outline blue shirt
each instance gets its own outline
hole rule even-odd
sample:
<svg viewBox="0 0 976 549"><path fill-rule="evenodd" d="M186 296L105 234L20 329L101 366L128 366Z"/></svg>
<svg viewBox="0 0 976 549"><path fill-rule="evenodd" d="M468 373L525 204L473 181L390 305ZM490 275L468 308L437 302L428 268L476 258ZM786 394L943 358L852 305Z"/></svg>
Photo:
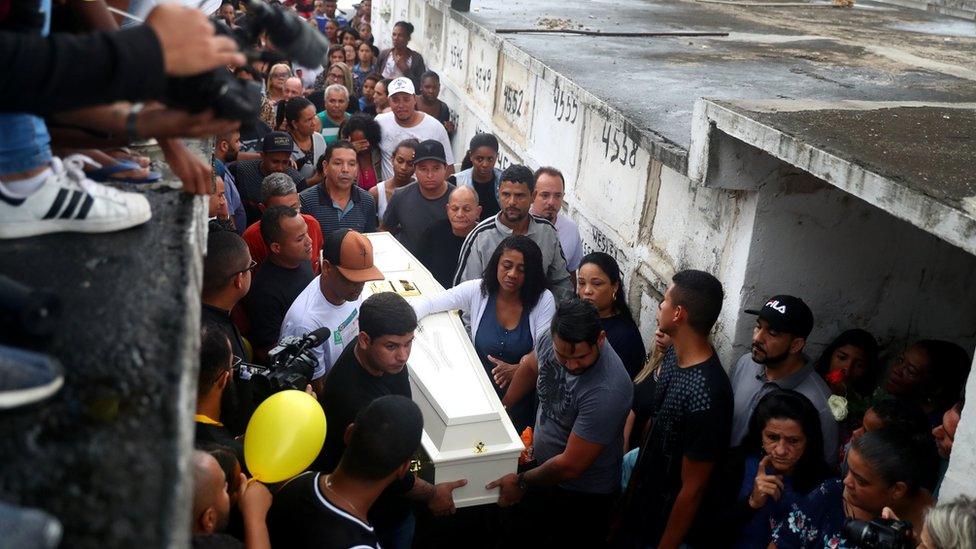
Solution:
<svg viewBox="0 0 976 549"><path fill-rule="evenodd" d="M242 200L236 186L233 176L227 171L226 166L221 160L214 158L216 174L223 179L225 188L224 192L231 218L234 220L235 230L238 234L242 234L247 226L247 220Z"/></svg>
<svg viewBox="0 0 976 549"><path fill-rule="evenodd" d="M769 498L764 506L756 511L749 522L744 525L734 546L743 549L768 546L772 532L786 517L794 504L802 497L794 491L791 476L782 476L784 486L781 497L778 501ZM744 504L751 494L758 471L759 456L750 456L745 460L744 473L737 501Z"/></svg>
<svg viewBox="0 0 976 549"><path fill-rule="evenodd" d="M846 521L844 511L843 494L844 486L840 479L827 480L805 497L793 504L785 519L773 530L772 542L776 543L777 549L790 549L795 548L818 549L824 548L839 549L852 548L843 537L843 527Z"/></svg>
<svg viewBox="0 0 976 549"><path fill-rule="evenodd" d="M524 306L518 325L510 331L501 325L497 316L497 294L490 294L474 340L475 349L489 378L499 397L503 397L507 389L502 389L497 386L492 375L495 364L488 360L489 355L511 364L518 364L522 357L533 350L533 341L529 321L529 309ZM536 396L534 391L516 404L507 408L517 432L521 432L527 426L534 425L536 404Z"/></svg>

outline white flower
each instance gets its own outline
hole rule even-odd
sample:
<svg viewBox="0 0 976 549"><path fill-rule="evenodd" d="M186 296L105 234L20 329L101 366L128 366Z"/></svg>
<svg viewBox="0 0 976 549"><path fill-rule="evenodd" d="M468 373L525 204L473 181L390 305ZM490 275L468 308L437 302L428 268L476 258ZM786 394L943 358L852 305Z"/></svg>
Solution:
<svg viewBox="0 0 976 549"><path fill-rule="evenodd" d="M845 420L848 414L848 402L845 397L838 395L831 395L827 400L827 404L833 417L839 422Z"/></svg>

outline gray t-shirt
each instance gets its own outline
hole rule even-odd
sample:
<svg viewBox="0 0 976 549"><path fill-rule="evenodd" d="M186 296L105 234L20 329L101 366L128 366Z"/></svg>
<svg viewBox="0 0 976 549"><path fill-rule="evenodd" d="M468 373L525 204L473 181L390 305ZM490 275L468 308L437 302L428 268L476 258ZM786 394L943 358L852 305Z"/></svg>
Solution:
<svg viewBox="0 0 976 549"><path fill-rule="evenodd" d="M828 464L834 465L837 461L838 437L838 425L827 404L827 400L832 393L826 383L814 370L813 366L809 363L792 375L775 381L769 381L766 377L764 366L752 360L751 354L745 354L735 364L729 373L734 399L734 410L730 446L738 446L747 433L750 419L760 398L775 388L794 390L806 396L817 410L820 420L823 438L825 458Z"/></svg>
<svg viewBox="0 0 976 549"><path fill-rule="evenodd" d="M449 200L449 196L455 186L449 183L445 192L439 198L432 200L426 198L421 194L419 183L413 182L395 191L388 204L383 219L383 225L390 231L395 233L397 238L415 257L420 255L418 250L422 244L422 236L430 225L440 220L447 219L446 206Z"/></svg>
<svg viewBox="0 0 976 549"><path fill-rule="evenodd" d="M537 460L541 464L564 451L571 433L589 442L605 446L594 463L579 478L560 483L561 488L582 492L608 494L619 490L623 449L623 427L632 402L633 385L621 360L608 342L603 343L598 361L579 375L572 375L556 360L550 334L547 330L538 339L535 346L539 367L537 390L539 403L534 434L534 454Z"/></svg>

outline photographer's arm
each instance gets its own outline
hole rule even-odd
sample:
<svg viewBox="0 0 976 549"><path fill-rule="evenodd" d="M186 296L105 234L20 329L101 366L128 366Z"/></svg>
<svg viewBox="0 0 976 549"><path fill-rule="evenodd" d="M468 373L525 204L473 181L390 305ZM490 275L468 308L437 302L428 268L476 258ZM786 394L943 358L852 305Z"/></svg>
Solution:
<svg viewBox="0 0 976 549"><path fill-rule="evenodd" d="M1 109L8 112L24 112L43 114L121 100L138 100L159 97L164 93L166 76L163 70L163 57L159 40L151 28L142 26L115 32L99 32L87 35L54 34L48 37L9 32L0 32L0 62L4 68L0 77L0 94L4 99Z"/></svg>
<svg viewBox="0 0 976 549"><path fill-rule="evenodd" d="M4 68L0 77L0 97L4 98L1 111L43 114L125 100L132 101L161 98L165 90L167 76L188 76L230 64L244 64L246 60L231 38L214 35L214 27L200 11L165 3L154 9L147 20L147 24L117 31L104 31L83 35L53 34L47 37L15 32L0 32L0 62Z"/></svg>
<svg viewBox="0 0 976 549"><path fill-rule="evenodd" d="M123 102L93 107L58 113L48 118L49 129L60 130L57 135L63 135L67 131L71 131L70 136L75 136L71 146L85 146L98 147L127 144L126 123L133 105ZM169 138L173 137L188 138L200 138L232 131L239 126L239 122L214 118L212 110L194 114L182 110L167 108L162 105L154 104L145 107L135 115L135 138ZM89 140L84 144L77 143L86 139Z"/></svg>

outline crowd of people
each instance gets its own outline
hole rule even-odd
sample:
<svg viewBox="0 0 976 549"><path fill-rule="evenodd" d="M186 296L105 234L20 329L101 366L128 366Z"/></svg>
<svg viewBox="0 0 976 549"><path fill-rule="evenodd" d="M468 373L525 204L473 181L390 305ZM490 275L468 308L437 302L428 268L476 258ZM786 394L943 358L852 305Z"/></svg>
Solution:
<svg viewBox="0 0 976 549"><path fill-rule="evenodd" d="M946 549L976 545L976 505L968 498L936 504L963 407L971 357L958 344L929 338L883 349L871 333L855 327L838 335L815 360L806 347L816 325L812 309L798 296L776 295L741 313L756 318L749 352L724 366L710 340L727 291L714 275L694 269L674 273L660 301L650 354L627 302L625 276L613 255L585 252L578 228L564 210L565 179L558 167L498 166L499 141L492 133L476 133L463 156L451 150L456 116L439 98L440 78L410 46L415 27L405 20L394 23L391 48L380 52L373 44L370 0L363 0L353 14L339 14L335 0L288 0L283 4L331 44L321 66L300 66L266 43L261 55L245 59L231 40L215 34L214 23L231 29L247 24L246 2L225 1L209 21L193 10L161 5L135 30L117 30L107 22L94 40L42 40L45 24L19 36L4 31L5 51L31 51L36 63L69 63L89 54L117 59L118 66L85 66L95 79L78 81L80 95L62 93L74 70L63 64L39 77L43 109L11 91L0 155L0 238L13 238L64 230L104 232L142 224L152 215L146 197L96 183L158 180L144 158L124 148L65 148L63 161L51 153L47 124L69 133L82 126L131 139L155 136L187 191L209 195L210 226L204 263L191 526L196 546L397 548L436 545L437 531L456 531L444 546L703 547L854 547L844 526L853 520L908 520L920 546ZM519 434L531 432L530 452L517 471L490 482L500 507L457 510L452 493L467 481L430 483L410 468L424 427L406 369L418 322L429 314L459 309L485 373ZM322 450L305 473L269 486L251 478L242 440L249 420L263 397L247 377L251 365L268 366L272 349L286 336L301 336L328 327L304 389L319 401L329 424ZM240 124L157 104L121 107L111 101L159 98L167 76L188 76L215 69L261 85L261 109ZM429 270L445 291L407 298L391 292L363 297L366 283L381 279L366 232L389 231ZM194 158L175 137L214 136L212 168ZM16 11L0 14L9 29L21 24ZM138 83L117 74L119 67L147 76Z"/></svg>
<svg viewBox="0 0 976 549"><path fill-rule="evenodd" d="M936 501L958 421L970 360L963 348L945 341L921 340L886 356L870 333L856 328L842 333L813 361L806 346L815 325L813 312L801 298L778 294L742 313L756 317L750 352L725 369L709 340L724 299L723 285L711 274L690 269L675 274L661 302L651 356L626 301L627 287L616 259L602 252L584 253L578 227L563 212L565 181L557 167L497 169L499 142L491 133L475 134L455 173L450 110L437 99L439 79L408 46L414 28L407 22L395 23L392 49L378 53L359 29L337 19L329 2L316 2L309 20L335 36L334 54L321 69L275 64L267 84L268 126L262 135L240 135L262 157L227 166L236 183L249 227L222 227L212 236L206 268L237 301L203 301L235 349L253 347L253 354L225 353L224 362L262 359L277 338L328 327L333 336L316 351L317 365L309 388L321 402L330 428L321 454L306 473L285 484L269 503L270 542L313 546L351 537L389 548L457 543L436 532L476 524L479 545L662 547L856 547L845 538L844 523L893 516L912 522L918 541L934 540L926 514ZM532 428L532 461L490 484L506 513L464 510L464 517L436 518L454 512L451 483L432 485L406 470L402 454L376 473L377 489L357 494L334 480L356 470L347 431L375 401L411 394L406 365L418 319L447 310L460 310L485 372L518 432ZM372 247L362 233L389 230L433 275L446 291L406 299L390 292L362 298L365 283L384 277L372 264ZM243 422L224 415L225 441L241 436ZM237 394L230 414L240 416L256 404ZM222 241L235 239L235 259L220 259ZM252 235L236 243L234 230ZM368 25L368 12L360 12L360 26ZM337 528L336 512L350 521ZM216 217L233 218L234 206Z"/></svg>

